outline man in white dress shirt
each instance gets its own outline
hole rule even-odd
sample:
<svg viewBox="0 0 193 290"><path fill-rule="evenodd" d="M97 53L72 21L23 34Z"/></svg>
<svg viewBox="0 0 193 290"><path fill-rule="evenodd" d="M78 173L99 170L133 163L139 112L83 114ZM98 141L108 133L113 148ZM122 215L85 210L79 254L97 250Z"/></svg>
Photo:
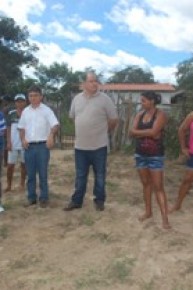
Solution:
<svg viewBox="0 0 193 290"><path fill-rule="evenodd" d="M28 204L29 206L37 203L36 182L36 172L39 176L40 189L40 193L39 197L40 207L47 207L49 198L48 191L48 167L50 155L50 150L54 144L54 137L58 130L59 123L56 117L53 112L49 107L42 103L43 97L41 89L37 86L32 86L28 91L28 96L30 105L25 108L22 113L18 126L23 146L25 150L25 161L27 173Z"/></svg>

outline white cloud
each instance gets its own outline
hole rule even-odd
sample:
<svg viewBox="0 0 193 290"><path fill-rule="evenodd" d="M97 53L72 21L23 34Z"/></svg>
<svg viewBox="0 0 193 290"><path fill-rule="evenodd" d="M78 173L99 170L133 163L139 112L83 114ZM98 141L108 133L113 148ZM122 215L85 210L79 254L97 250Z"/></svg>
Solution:
<svg viewBox="0 0 193 290"><path fill-rule="evenodd" d="M0 12L2 11L5 16L13 18L18 24L22 26L27 25L29 32L33 34L34 33L36 34L41 32L42 30L42 25L39 23L33 24L29 21L28 20L28 16L30 15L34 15L41 16L44 11L46 7L44 2L41 0L32 0L28 1L22 0L1 0L0 5Z"/></svg>
<svg viewBox="0 0 193 290"><path fill-rule="evenodd" d="M156 81L172 83L176 84L175 83L175 78L176 66L166 67L157 66L151 67L145 59L125 52L121 50L116 51L116 53L110 56L106 54L90 49L82 48L74 50L72 53L65 52L61 47L56 44L52 42L42 44L36 41L36 45L40 48L38 52L36 52L36 56L40 61L40 63L49 66L55 62L61 63L65 63L74 71L83 71L90 66L98 72L102 72L106 78L110 77L113 72L123 69L127 66L132 65L136 65L141 67L144 69L150 69L153 73ZM25 69L25 74L31 77L32 75L32 69Z"/></svg>
<svg viewBox="0 0 193 290"><path fill-rule="evenodd" d="M151 69L153 73L155 81L166 83L169 83L176 84L176 81L175 74L177 70L176 66L167 67L155 66L151 68Z"/></svg>
<svg viewBox="0 0 193 290"><path fill-rule="evenodd" d="M52 11L53 10L59 10L60 11L64 9L64 5L61 3L57 3L51 6Z"/></svg>
<svg viewBox="0 0 193 290"><path fill-rule="evenodd" d="M90 32L97 31L101 30L102 29L102 25L99 23L92 21L87 21L85 20L81 22L78 27L81 29L83 29Z"/></svg>
<svg viewBox="0 0 193 290"><path fill-rule="evenodd" d="M95 43L104 41L101 39L102 38L96 35L91 35L93 36L88 37L88 41L91 42Z"/></svg>
<svg viewBox="0 0 193 290"><path fill-rule="evenodd" d="M59 22L55 21L51 23L50 23L47 25L48 33L55 37L63 37L72 41L73 41L77 42L82 40L82 37L76 32L72 30L68 30L64 29L64 28Z"/></svg>
<svg viewBox="0 0 193 290"><path fill-rule="evenodd" d="M113 8L108 16L111 20L121 26L123 26L129 30L127 31L141 34L146 40L148 42L158 47L173 51L182 51L193 52L193 20L192 16L193 10L193 4L192 0L177 1L173 0L147 0L141 1L139 5L134 1L119 0Z"/></svg>

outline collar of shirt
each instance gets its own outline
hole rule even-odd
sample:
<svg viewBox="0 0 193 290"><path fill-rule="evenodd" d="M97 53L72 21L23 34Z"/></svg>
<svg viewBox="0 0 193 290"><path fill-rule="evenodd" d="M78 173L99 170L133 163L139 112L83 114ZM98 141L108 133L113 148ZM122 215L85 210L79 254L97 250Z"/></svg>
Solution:
<svg viewBox="0 0 193 290"><path fill-rule="evenodd" d="M87 91L83 91L83 93L82 93L84 97L88 99L91 98L97 97L100 93L98 90L95 94L89 96L86 92Z"/></svg>

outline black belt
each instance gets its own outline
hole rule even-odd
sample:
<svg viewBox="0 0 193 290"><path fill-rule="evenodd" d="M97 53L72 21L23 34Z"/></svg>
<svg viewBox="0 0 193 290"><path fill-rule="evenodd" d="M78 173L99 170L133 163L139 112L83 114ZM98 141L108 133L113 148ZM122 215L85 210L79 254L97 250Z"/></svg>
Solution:
<svg viewBox="0 0 193 290"><path fill-rule="evenodd" d="M33 145L44 144L47 142L45 141L35 141L33 142L29 142L29 145Z"/></svg>

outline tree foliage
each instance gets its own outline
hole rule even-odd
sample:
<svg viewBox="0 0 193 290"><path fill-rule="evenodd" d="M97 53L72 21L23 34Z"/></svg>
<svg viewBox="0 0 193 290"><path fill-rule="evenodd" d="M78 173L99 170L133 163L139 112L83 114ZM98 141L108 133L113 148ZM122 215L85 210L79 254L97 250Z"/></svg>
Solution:
<svg viewBox="0 0 193 290"><path fill-rule="evenodd" d="M122 70L116 72L109 78L107 82L112 83L153 83L154 81L154 77L151 71L147 70L146 71L141 68L137 66L128 66L128 67Z"/></svg>
<svg viewBox="0 0 193 290"><path fill-rule="evenodd" d="M189 58L191 59L185 60L179 63L177 67L176 78L178 86L181 89L190 90L188 91L193 91L193 57Z"/></svg>
<svg viewBox="0 0 193 290"><path fill-rule="evenodd" d="M15 22L12 18L8 18L0 16L0 64L1 62L0 69L0 94L5 94L8 90L10 85L22 78L22 71L21 69L22 65L33 66L37 63L37 59L35 58L33 54L38 48L34 45L29 43L28 39L29 35L27 27L20 28Z"/></svg>

